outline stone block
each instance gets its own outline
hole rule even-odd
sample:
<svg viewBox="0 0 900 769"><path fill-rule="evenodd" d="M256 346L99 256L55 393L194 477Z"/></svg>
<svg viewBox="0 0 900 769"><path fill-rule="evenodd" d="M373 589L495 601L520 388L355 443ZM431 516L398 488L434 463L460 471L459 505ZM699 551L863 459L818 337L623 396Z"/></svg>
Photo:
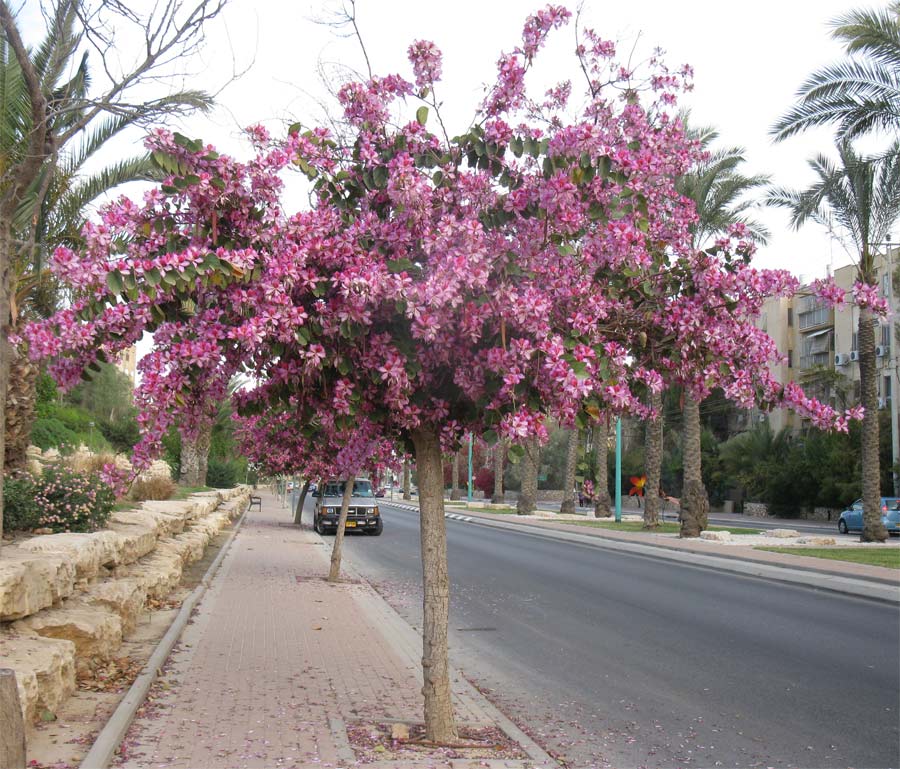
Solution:
<svg viewBox="0 0 900 769"><path fill-rule="evenodd" d="M21 705L26 722L34 722L39 716L41 711L45 709L55 713L61 704L75 689L75 645L70 641L45 638L30 634L5 632L0 634L0 658L5 666L15 670Z"/></svg>
<svg viewBox="0 0 900 769"><path fill-rule="evenodd" d="M108 579L90 586L85 593L70 602L89 607L99 607L116 613L120 618L122 625L122 632L125 637L134 631L138 618L143 610L146 595L138 580L130 578Z"/></svg>
<svg viewBox="0 0 900 769"><path fill-rule="evenodd" d="M837 544L837 540L833 537L803 537L798 540L798 544L818 546L831 546Z"/></svg>
<svg viewBox="0 0 900 769"><path fill-rule="evenodd" d="M14 623L14 628L20 632L31 633L47 638L66 640L74 643L76 650L76 664L86 664L91 658L108 659L118 650L122 642L122 622L119 616L105 607L85 607L76 605L72 608L51 609L45 610Z"/></svg>
<svg viewBox="0 0 900 769"><path fill-rule="evenodd" d="M75 567L76 579L82 580L96 577L102 566L115 566L119 561L121 543L114 533L109 531L101 531L92 533L78 533L56 534L39 537L20 543L19 548L30 552L41 553L57 553L68 558Z"/></svg>
<svg viewBox="0 0 900 769"><path fill-rule="evenodd" d="M141 509L148 512L160 514L176 519L180 522L180 528L170 530L166 532L166 536L182 531L186 522L196 517L197 511L197 505L191 500L151 500L142 503Z"/></svg>
<svg viewBox="0 0 900 769"><path fill-rule="evenodd" d="M181 558L177 553L169 552L156 552L144 558L138 563L128 567L121 575L134 578L148 597L160 599L165 597L179 584L183 569L183 563Z"/></svg>
<svg viewBox="0 0 900 769"><path fill-rule="evenodd" d="M35 553L15 547L3 547L0 551L0 620L5 621L19 619L51 606L73 593L77 569L66 556L56 553Z"/></svg>
<svg viewBox="0 0 900 769"><path fill-rule="evenodd" d="M775 538L790 538L799 537L800 535L799 531L791 529L772 529L765 532L763 536Z"/></svg>
<svg viewBox="0 0 900 769"><path fill-rule="evenodd" d="M731 533L728 531L711 531L705 530L700 533L700 538L704 540L724 542L731 540Z"/></svg>
<svg viewBox="0 0 900 769"><path fill-rule="evenodd" d="M156 529L135 523L113 521L107 524L107 529L114 533L119 541L119 565L131 564L153 551L157 543L157 536ZM115 515L122 515L120 512Z"/></svg>

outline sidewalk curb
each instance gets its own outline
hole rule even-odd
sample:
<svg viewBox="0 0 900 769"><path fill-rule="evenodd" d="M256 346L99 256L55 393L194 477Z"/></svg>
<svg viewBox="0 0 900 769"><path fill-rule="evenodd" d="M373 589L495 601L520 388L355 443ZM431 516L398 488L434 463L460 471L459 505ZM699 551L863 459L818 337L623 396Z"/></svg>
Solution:
<svg viewBox="0 0 900 769"><path fill-rule="evenodd" d="M246 509L233 527L226 541L197 586L182 604L181 608L144 667L97 736L91 748L80 764L78 769L107 769L133 720L137 711L144 702L148 693L158 674L180 637L196 605L205 593L231 546L246 517Z"/></svg>

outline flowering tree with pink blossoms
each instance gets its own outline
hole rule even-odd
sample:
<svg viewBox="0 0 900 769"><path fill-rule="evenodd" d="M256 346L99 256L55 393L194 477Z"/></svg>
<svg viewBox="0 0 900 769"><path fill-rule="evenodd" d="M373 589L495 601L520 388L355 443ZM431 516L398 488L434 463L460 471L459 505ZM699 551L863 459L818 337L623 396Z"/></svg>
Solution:
<svg viewBox="0 0 900 769"><path fill-rule="evenodd" d="M150 457L170 423L196 420L184 393L244 370L259 384L239 402L245 413L288 413L308 439L325 425L344 436L359 422L414 453L419 473L423 574L423 685L427 739L444 743L456 740L447 651L449 598L440 452L455 450L466 431L514 443L546 434L545 417L581 427L611 411L648 416L647 392L659 392L670 381L702 378L742 404L787 405L824 427L846 428L846 417L775 381L767 368L779 353L751 321L765 295L796 289L790 275L750 268L739 237L700 254L689 247L693 206L675 191L675 179L689 167L696 149L673 114L677 91L687 84L689 70L673 73L655 59L641 95L633 74L616 65L614 46L588 30L576 52L587 86L582 104L571 107L573 85L563 82L537 101L526 94L525 78L549 31L568 22L567 10L552 6L527 19L521 46L500 58L497 84L488 92L476 124L452 139L445 130L435 94L440 85L441 57L430 42L410 45L413 81L394 75L345 84L340 93L350 140L339 142L324 128L296 129L280 144L255 128L257 155L243 164L187 138L158 131L148 142L170 178L138 204L121 200L87 231L85 252L57 251L55 266L81 296L72 308L24 333L33 354L54 359L52 370L60 381L71 384L96 360L134 342L144 330L154 330L156 350L140 387L144 434L137 458ZM293 163L316 185L313 209L289 215L279 207L280 172ZM278 449L285 467L292 467L289 444ZM412 118L401 119L411 101L419 105ZM268 440L249 426L248 442Z"/></svg>

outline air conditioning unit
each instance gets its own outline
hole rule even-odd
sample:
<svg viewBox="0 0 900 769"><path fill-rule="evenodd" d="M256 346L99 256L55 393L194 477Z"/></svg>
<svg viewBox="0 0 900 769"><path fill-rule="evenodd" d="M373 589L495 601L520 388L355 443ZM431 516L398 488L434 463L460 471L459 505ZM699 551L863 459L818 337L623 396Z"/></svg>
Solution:
<svg viewBox="0 0 900 769"><path fill-rule="evenodd" d="M767 417L768 416L764 413L759 413L761 414L758 414L757 418L759 422L765 422Z"/></svg>
<svg viewBox="0 0 900 769"><path fill-rule="evenodd" d="M859 360L859 352L856 350L854 350L849 353L850 359L850 361L854 362Z"/></svg>
<svg viewBox="0 0 900 769"><path fill-rule="evenodd" d="M879 409L883 409L887 407L887 399L883 397L879 397L878 400L878 407Z"/></svg>
<svg viewBox="0 0 900 769"><path fill-rule="evenodd" d="M878 345L875 350L876 354L876 357L884 357L888 354L889 348L885 345Z"/></svg>
<svg viewBox="0 0 900 769"><path fill-rule="evenodd" d="M834 366L843 366L847 365L850 361L850 355L846 353L836 353L834 359Z"/></svg>

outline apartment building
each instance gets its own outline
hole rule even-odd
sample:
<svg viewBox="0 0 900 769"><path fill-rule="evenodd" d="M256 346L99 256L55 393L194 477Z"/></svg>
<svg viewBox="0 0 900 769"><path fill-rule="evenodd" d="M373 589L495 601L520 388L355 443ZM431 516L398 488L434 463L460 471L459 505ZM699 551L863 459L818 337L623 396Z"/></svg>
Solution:
<svg viewBox="0 0 900 769"><path fill-rule="evenodd" d="M802 290L793 299L772 298L764 306L757 325L772 337L786 361L773 367L773 373L779 382L797 381L809 395L839 408L858 403L860 394L857 335L859 309L848 302L843 310L834 310ZM892 319L885 319L876 331L876 363L878 374L877 385L880 408L895 408L892 396L897 386L897 368L900 364ZM739 430L749 429L756 423L767 420L775 432L786 427L797 430L804 427L804 420L787 410L779 409L767 415L755 410L739 416L735 427ZM890 269L900 268L900 246L891 249L890 260L883 254L875 259L881 295L892 300L895 314L900 305L890 283ZM857 272L852 264L834 271L835 282L849 293Z"/></svg>
<svg viewBox="0 0 900 769"><path fill-rule="evenodd" d="M115 362L116 367L129 378L133 386L136 381L136 346L133 345L120 353Z"/></svg>

